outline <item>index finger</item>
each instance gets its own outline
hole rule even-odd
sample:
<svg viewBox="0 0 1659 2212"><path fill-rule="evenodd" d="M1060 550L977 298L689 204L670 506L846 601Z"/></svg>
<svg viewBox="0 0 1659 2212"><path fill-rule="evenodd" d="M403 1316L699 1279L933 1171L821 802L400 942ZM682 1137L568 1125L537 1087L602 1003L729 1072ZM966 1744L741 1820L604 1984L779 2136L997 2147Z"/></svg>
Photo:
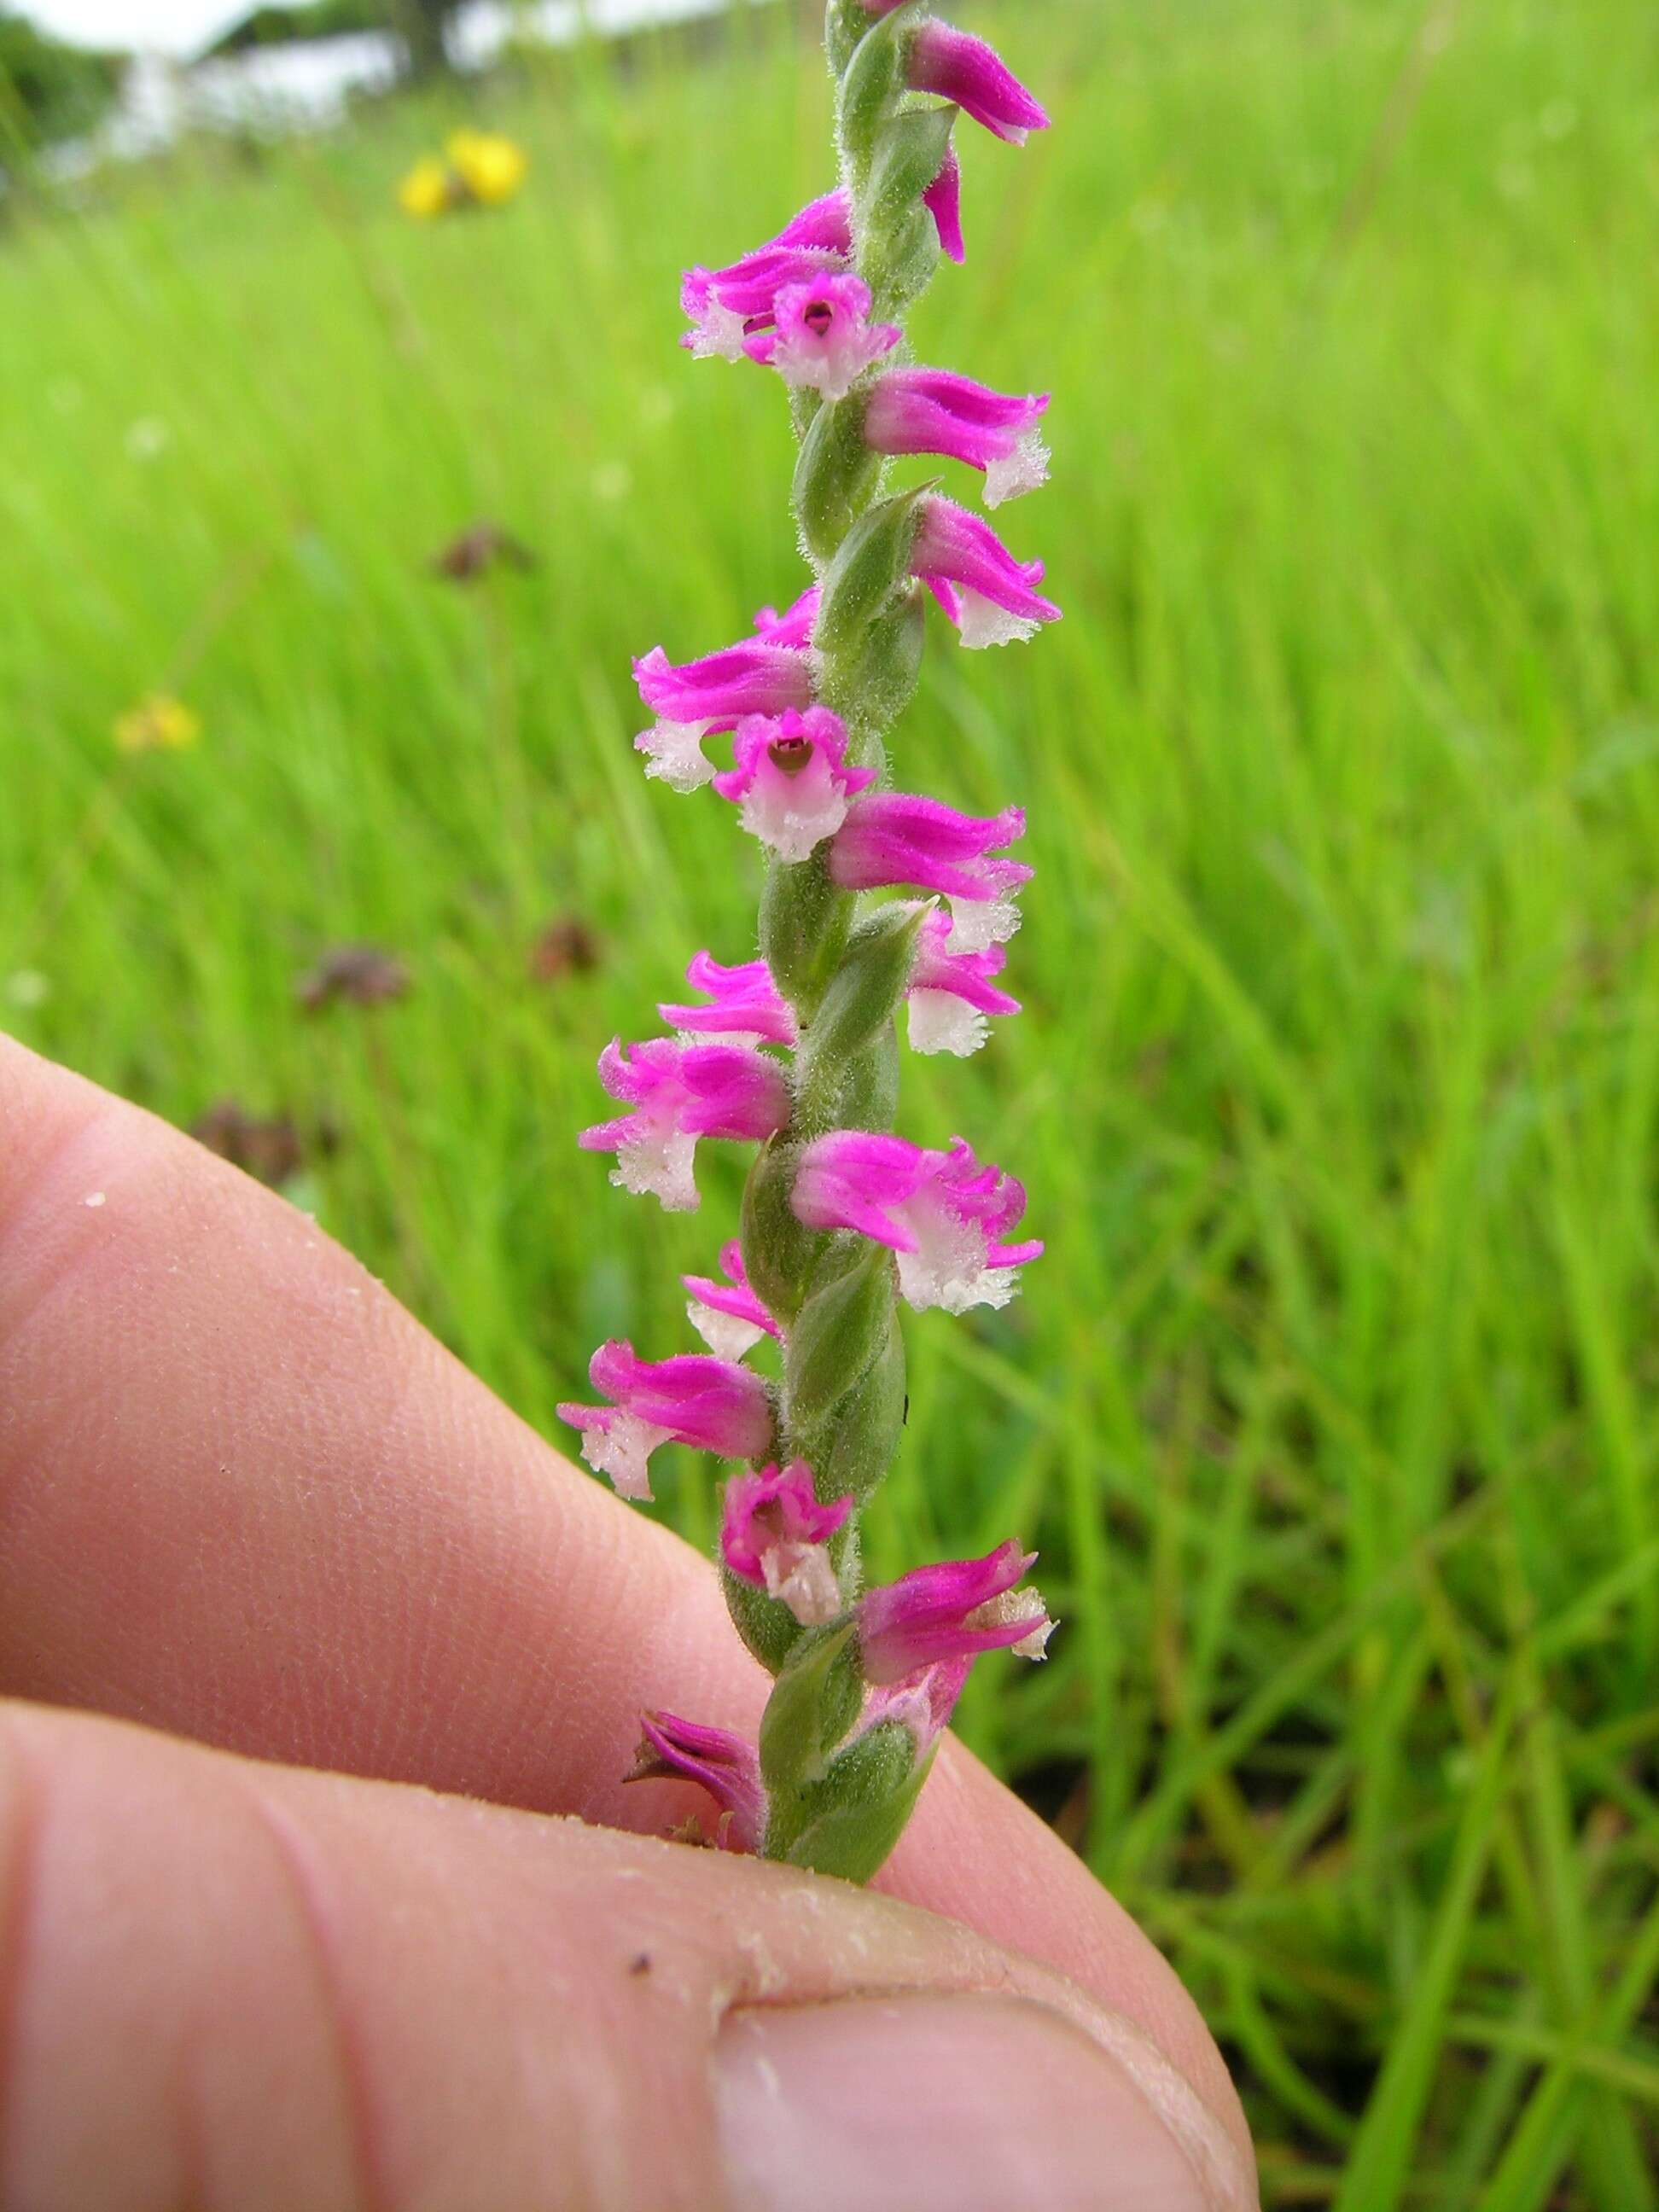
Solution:
<svg viewBox="0 0 1659 2212"><path fill-rule="evenodd" d="M640 1518L549 1449L307 1218L152 1117L0 1038L0 1693L97 1709L250 1753L628 1826L656 1820L655 1791L621 1790L641 1707L659 1704L752 1732L767 1685L732 1635L711 1568L668 1531ZM882 1884L1068 1972L1141 2025L1243 2142L1243 2124L1220 2057L1168 1965L1067 1850L960 1747L949 1742Z"/></svg>

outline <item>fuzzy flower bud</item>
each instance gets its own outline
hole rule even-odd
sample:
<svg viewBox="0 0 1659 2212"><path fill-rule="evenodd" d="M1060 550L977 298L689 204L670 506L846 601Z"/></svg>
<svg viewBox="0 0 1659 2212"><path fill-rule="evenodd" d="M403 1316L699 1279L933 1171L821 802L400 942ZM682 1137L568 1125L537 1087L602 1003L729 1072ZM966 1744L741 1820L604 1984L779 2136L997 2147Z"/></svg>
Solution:
<svg viewBox="0 0 1659 2212"><path fill-rule="evenodd" d="M680 1355L659 1363L641 1360L626 1340L610 1340L595 1351L588 1370L592 1384L611 1403L597 1407L571 1401L558 1405L559 1418L580 1431L582 1455L592 1468L609 1476L621 1497L649 1500L648 1458L659 1445L672 1440L729 1458L754 1459L771 1447L775 1423L770 1394L763 1380L739 1364L701 1354Z"/></svg>
<svg viewBox="0 0 1659 2212"><path fill-rule="evenodd" d="M921 22L909 45L907 80L912 90L931 94L953 103L998 138L1022 146L1031 131L1047 128L1050 121L1045 111L986 41L931 17Z"/></svg>
<svg viewBox="0 0 1659 2212"><path fill-rule="evenodd" d="M690 1032L704 1042L744 1042L751 1036L781 1046L792 1046L798 1041L795 1013L778 991L767 963L761 959L730 966L720 964L706 950L698 952L686 968L687 982L707 995L711 1003L704 1006L669 1002L658 1004L658 1014L676 1030Z"/></svg>
<svg viewBox="0 0 1659 2212"><path fill-rule="evenodd" d="M1005 967L1007 955L1000 945L965 951L951 941L956 934L951 916L934 910L921 923L916 957L907 988L908 1039L913 1048L922 1054L948 1053L964 1058L977 1051L986 1040L988 1017L1018 1013L1020 1002L996 987L993 980Z"/></svg>
<svg viewBox="0 0 1659 2212"><path fill-rule="evenodd" d="M951 896L955 923L952 951L970 952L1007 939L1019 926L1014 895L1034 872L1025 864L989 857L1024 834L1024 811L1012 807L992 817L971 817L928 797L897 793L876 793L856 801L831 844L827 860L831 880L846 890L908 884Z"/></svg>
<svg viewBox="0 0 1659 2212"><path fill-rule="evenodd" d="M843 1604L826 1544L850 1514L854 1500L848 1495L823 1506L817 1502L811 1468L799 1458L781 1469L776 1465L733 1476L726 1485L723 1507L720 1556L732 1574L785 1604L802 1626L820 1626L836 1618Z"/></svg>
<svg viewBox="0 0 1659 2212"><path fill-rule="evenodd" d="M740 1244L733 1239L720 1248L720 1264L726 1281L692 1275L682 1276L682 1284L691 1294L686 1310L689 1321L712 1352L726 1361L740 1359L765 1334L781 1339L781 1328L751 1288L746 1273Z"/></svg>
<svg viewBox="0 0 1659 2212"><path fill-rule="evenodd" d="M796 1217L809 1228L855 1231L896 1252L900 1292L917 1311L937 1306L956 1315L978 1305L1005 1306L1018 1290L1015 1269L1042 1255L1041 1241L1006 1242L1024 1212L1025 1194L1018 1181L991 1164L981 1165L965 1139L954 1139L948 1152L922 1148L893 1134L848 1129L833 1131L805 1146L800 1156L790 1202Z"/></svg>
<svg viewBox="0 0 1659 2212"><path fill-rule="evenodd" d="M864 440L875 451L891 455L936 453L961 461L985 473L985 503L992 508L1047 481L1048 450L1034 427L1048 407L1048 395L1006 396L959 374L919 368L899 368L884 372L872 387L863 422Z"/></svg>
<svg viewBox="0 0 1659 2212"><path fill-rule="evenodd" d="M846 269L851 249L850 206L846 193L836 191L809 204L774 240L721 270L693 268L684 273L680 302L693 326L680 341L696 357L742 358L745 335L771 320L774 298L781 288Z"/></svg>
<svg viewBox="0 0 1659 2212"><path fill-rule="evenodd" d="M847 732L840 719L825 708L814 707L803 713L792 710L777 718L751 716L737 726L732 769L713 776L716 793L740 805L742 825L781 860L804 861L821 842L842 828L850 799L875 781L876 770L846 766Z"/></svg>
<svg viewBox="0 0 1659 2212"><path fill-rule="evenodd" d="M934 221L941 252L959 266L966 258L960 208L960 166L954 148L949 148L935 180L921 193L922 200Z"/></svg>
<svg viewBox="0 0 1659 2212"><path fill-rule="evenodd" d="M923 501L910 555L912 571L930 587L959 630L963 647L979 648L1029 640L1042 623L1060 619L1060 609L1035 590L1045 574L1042 562L1017 562L988 524L951 501L937 495Z"/></svg>
<svg viewBox="0 0 1659 2212"><path fill-rule="evenodd" d="M755 361L776 368L790 385L816 390L827 402L842 399L866 369L899 343L902 333L896 325L869 323L872 297L868 286L849 273L828 276L816 282L792 283L780 289L774 302L775 329L759 331L744 340L744 350Z"/></svg>
<svg viewBox="0 0 1659 2212"><path fill-rule="evenodd" d="M667 1211L695 1211L699 1202L694 1178L695 1147L699 1137L762 1141L786 1125L792 1108L789 1085L777 1064L757 1050L722 1044L689 1045L659 1038L624 1049L617 1039L600 1054L599 1074L608 1093L633 1107L631 1112L583 1131L578 1141L584 1150L615 1151L618 1158L611 1181L632 1193L653 1193Z"/></svg>
<svg viewBox="0 0 1659 2212"><path fill-rule="evenodd" d="M1026 1659L1041 1659L1054 1625L1037 1591L1016 1588L1036 1557L1012 1540L979 1560L945 1563L912 1571L895 1582L867 1591L856 1610L865 1678L876 1686L899 1684L935 1665L951 1666L988 1649L1008 1648Z"/></svg>
<svg viewBox="0 0 1659 2212"><path fill-rule="evenodd" d="M768 1801L756 1748L729 1731L689 1722L661 1711L641 1714L642 1739L628 1781L665 1779L692 1781L704 1788L723 1808L714 1840L721 1850L752 1854L758 1851L767 1823Z"/></svg>
<svg viewBox="0 0 1659 2212"><path fill-rule="evenodd" d="M813 695L812 662L807 643L812 615L803 617L804 599L781 617L763 610L771 619L769 632L678 666L669 662L662 647L657 647L633 664L635 681L646 706L658 719L653 728L635 737L635 749L647 756L647 775L665 781L673 788L685 793L709 781L715 771L701 750L703 738L731 730L750 714L775 715L811 704Z"/></svg>

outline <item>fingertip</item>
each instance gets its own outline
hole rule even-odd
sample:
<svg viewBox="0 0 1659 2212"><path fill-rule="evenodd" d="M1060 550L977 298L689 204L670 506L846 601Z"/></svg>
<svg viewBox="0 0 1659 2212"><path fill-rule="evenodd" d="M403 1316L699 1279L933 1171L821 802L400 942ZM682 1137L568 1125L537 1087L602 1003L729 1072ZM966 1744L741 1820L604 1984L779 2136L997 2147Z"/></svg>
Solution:
<svg viewBox="0 0 1659 2212"><path fill-rule="evenodd" d="M1152 1940L1073 1851L954 1736L947 1735L913 1819L891 1859L876 1879L878 1887L965 1923L1061 1973L1129 2015L1195 2089L1241 2154L1250 2154L1250 2132L1231 2075L1189 1991Z"/></svg>

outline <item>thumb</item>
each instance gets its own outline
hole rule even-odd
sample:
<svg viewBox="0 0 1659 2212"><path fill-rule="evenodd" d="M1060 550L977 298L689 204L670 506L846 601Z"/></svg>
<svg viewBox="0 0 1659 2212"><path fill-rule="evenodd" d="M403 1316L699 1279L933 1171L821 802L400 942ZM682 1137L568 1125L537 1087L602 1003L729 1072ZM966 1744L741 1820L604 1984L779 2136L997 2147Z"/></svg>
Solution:
<svg viewBox="0 0 1659 2212"><path fill-rule="evenodd" d="M971 2212L1239 2209L1256 2201L1224 2127L1137 2029L1048 1971L915 1908L807 1875L410 1789L251 1763L103 1719L0 1705L0 2203L97 2212L176 2203L436 2212L489 2205L574 2212Z"/></svg>

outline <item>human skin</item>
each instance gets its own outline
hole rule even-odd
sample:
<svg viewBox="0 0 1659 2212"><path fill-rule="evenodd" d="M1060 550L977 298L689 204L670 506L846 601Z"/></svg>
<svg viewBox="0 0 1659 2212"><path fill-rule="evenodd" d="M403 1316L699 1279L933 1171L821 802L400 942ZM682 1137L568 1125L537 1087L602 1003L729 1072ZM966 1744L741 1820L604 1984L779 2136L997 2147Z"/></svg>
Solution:
<svg viewBox="0 0 1659 2212"><path fill-rule="evenodd" d="M1257 2200L1244 2121L1214 2042L1164 1960L1068 1850L959 1745L949 1740L878 1895L789 1870L652 1840L698 1806L678 1784L622 1786L642 1707L664 1704L752 1731L768 1682L735 1644L708 1564L550 1451L305 1217L154 1118L0 1038L0 2208L338 2205L824 2212L882 2204L862 2157L909 2207L1247 2208Z"/></svg>

